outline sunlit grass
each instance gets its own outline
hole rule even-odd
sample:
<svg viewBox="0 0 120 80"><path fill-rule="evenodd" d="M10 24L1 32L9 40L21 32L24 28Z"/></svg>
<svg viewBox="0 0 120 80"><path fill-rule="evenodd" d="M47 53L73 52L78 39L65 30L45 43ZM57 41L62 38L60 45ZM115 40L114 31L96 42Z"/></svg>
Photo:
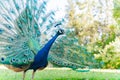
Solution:
<svg viewBox="0 0 120 80"><path fill-rule="evenodd" d="M35 76L35 80L120 80L120 73L115 73L111 72L107 73L109 72L81 72L83 73L79 72L76 72L71 70L67 70L61 69L62 70L58 69L44 69L46 70L38 71L36 72ZM3 69L2 71L0 68L0 80L22 80L22 72L18 73L14 72L10 70ZM32 71L28 71L26 75L26 79L24 80L30 80L32 73Z"/></svg>

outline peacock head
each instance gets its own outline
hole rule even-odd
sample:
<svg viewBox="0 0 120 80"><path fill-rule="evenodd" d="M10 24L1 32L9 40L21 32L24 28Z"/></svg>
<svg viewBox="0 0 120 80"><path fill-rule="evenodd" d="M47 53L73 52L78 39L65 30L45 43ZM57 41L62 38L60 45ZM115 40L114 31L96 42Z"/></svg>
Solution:
<svg viewBox="0 0 120 80"><path fill-rule="evenodd" d="M60 35L64 34L64 30L63 29L59 29L57 33L59 35Z"/></svg>

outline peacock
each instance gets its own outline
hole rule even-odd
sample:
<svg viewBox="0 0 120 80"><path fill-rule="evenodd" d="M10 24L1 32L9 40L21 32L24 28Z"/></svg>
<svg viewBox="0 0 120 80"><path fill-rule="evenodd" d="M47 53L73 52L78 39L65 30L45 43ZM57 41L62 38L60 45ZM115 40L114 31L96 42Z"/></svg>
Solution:
<svg viewBox="0 0 120 80"><path fill-rule="evenodd" d="M17 72L19 72L23 71L23 80L25 79L25 75L26 71L31 70L33 70L32 79L33 80L34 79L34 75L37 70L41 70L45 68L48 64L48 61L54 65L55 66L63 67L67 67L77 71L78 68L83 68L97 66L97 64L94 58L91 53L86 50L86 48L81 47L78 43L78 39L72 34L74 34L73 29L65 29L60 25L64 25L65 20L61 18L62 19L57 20L53 17L55 17L55 10L46 11L46 8L48 1L42 0L0 0L0 63L6 66L7 68ZM73 35L72 37L68 38L69 35ZM79 53L80 54L82 55L80 57ZM77 46L72 46L75 45Z"/></svg>

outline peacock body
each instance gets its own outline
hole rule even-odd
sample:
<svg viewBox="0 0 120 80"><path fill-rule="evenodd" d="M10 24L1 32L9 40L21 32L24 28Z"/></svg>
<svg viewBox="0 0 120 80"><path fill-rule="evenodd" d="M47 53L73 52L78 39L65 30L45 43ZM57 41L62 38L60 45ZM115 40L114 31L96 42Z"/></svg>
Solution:
<svg viewBox="0 0 120 80"><path fill-rule="evenodd" d="M60 35L64 33L64 30L59 28L58 26L62 24L64 21L64 19L59 20L55 20L54 18L55 14L54 12L56 11L50 11L46 13L46 9L47 1L33 0L0 0L0 62L10 69L11 69L17 72L24 71L23 80L24 80L26 70L32 69L33 71L33 75L32 79L33 79L35 71L39 69L44 69L47 65L49 60L52 64L63 67L68 67L74 69L72 70L76 70L78 68L85 68L84 64L85 65L88 65L86 61L86 64L83 57L77 55L79 54L81 50L78 51L78 53L72 54L71 55L71 51L75 51L75 49L82 49L83 52L81 53L85 53L87 54L88 57L90 57L90 53L86 53L86 50L82 48L75 43L73 43L76 38L72 38L74 37L67 39L70 41L66 41L67 37L71 31L67 32L66 36L62 37L64 36L60 37L55 43L56 38ZM80 59L80 62L76 62L75 58ZM73 44L77 45L76 47L72 47ZM89 59L87 60L90 61L90 59L86 57L85 59ZM55 44L52 46L53 42ZM50 49L50 54L48 54L49 52ZM63 52L64 50L65 52L65 53ZM70 50L68 49L71 48Z"/></svg>

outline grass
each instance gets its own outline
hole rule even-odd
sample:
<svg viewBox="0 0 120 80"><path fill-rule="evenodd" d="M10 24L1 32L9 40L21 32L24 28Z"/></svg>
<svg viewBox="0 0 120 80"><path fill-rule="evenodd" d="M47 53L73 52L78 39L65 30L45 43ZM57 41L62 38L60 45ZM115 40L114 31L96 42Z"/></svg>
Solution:
<svg viewBox="0 0 120 80"><path fill-rule="evenodd" d="M71 70L67 70L61 69L62 70L58 69L51 69L53 70L49 69L44 69L46 70L38 71L36 72L35 76L35 80L120 80L120 73L110 72L81 72L83 73L79 72L76 72ZM20 73L12 72L14 71L4 69L0 69L0 80L22 80L22 75L21 71ZM26 75L26 76L25 80L30 80L32 73L32 71L28 71Z"/></svg>

